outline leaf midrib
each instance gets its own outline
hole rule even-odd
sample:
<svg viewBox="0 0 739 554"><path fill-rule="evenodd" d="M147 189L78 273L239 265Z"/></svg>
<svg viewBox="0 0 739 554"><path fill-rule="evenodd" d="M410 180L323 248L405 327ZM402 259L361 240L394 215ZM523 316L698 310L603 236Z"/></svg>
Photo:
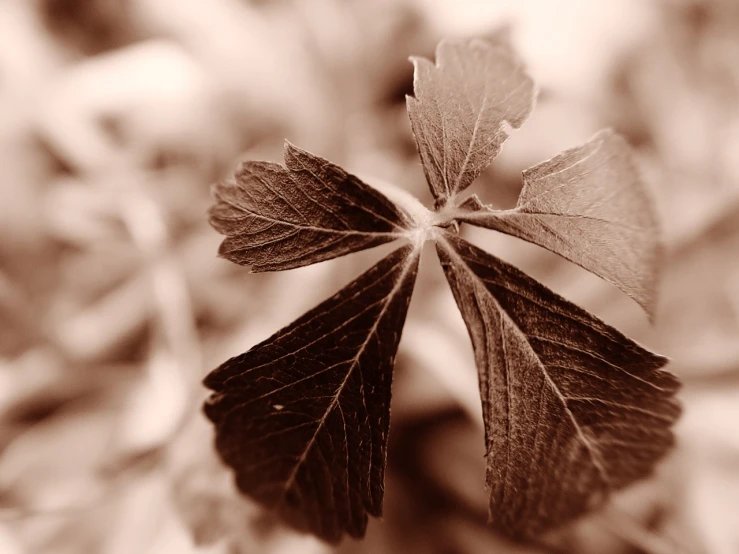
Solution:
<svg viewBox="0 0 739 554"><path fill-rule="evenodd" d="M346 235L369 236L384 236L396 238L402 238L407 236L407 233L392 231L394 232L374 232L350 230L340 230L324 227L318 227L311 225L301 224L289 221L285 221L260 214L225 199L220 200L237 210L247 214L252 217L278 224L285 225L301 229L331 234Z"/></svg>
<svg viewBox="0 0 739 554"><path fill-rule="evenodd" d="M584 214L570 214L554 212L530 211L523 211L520 206L511 209L503 210L492 209L486 206L486 210L468 211L463 212L458 218L462 220L495 219L505 219L510 216L539 217L557 217L567 219L586 220L613 226L635 233L640 233L647 232L649 229L642 227L634 227L621 222Z"/></svg>
<svg viewBox="0 0 739 554"><path fill-rule="evenodd" d="M457 263L459 266L463 267L470 277L480 284L485 293L489 295L497 307L502 316L509 322L516 333L522 338L537 360L537 365L542 372L545 381L562 405L571 422L580 441L585 447L604 484L610 487L611 480L602 462L598 447L592 443L585 435L579 422L568 406L567 400L551 377L540 357L533 348L526 335L520 328L485 285L484 281L474 272L451 244L443 237L438 237L441 244Z"/></svg>
<svg viewBox="0 0 739 554"><path fill-rule="evenodd" d="M283 486L283 493L276 507L282 506L287 492L293 485L300 469L305 461L328 417L338 404L339 399L349 379L358 365L359 359L364 352L371 339L376 333L378 327L392 301L402 286L413 264L420 253L420 249L413 249L405 260L405 265L399 277L387 297L385 304L376 319L365 340L362 344L354 357L350 360L351 364L345 376L318 424L314 433L301 453L291 473Z"/></svg>

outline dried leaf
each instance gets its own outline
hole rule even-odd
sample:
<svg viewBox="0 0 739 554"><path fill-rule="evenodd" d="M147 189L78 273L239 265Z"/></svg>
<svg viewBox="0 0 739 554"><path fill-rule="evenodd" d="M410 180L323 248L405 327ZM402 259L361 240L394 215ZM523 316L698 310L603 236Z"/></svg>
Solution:
<svg viewBox="0 0 739 554"><path fill-rule="evenodd" d="M660 369L667 360L642 348L608 325L562 298L513 267L445 231L437 244L437 251L472 340L479 372L485 428L492 525L510 536L529 538L569 521L604 502L609 493L648 475L674 442L670 427L681 412L673 397L679 385L675 376Z"/></svg>
<svg viewBox="0 0 739 554"><path fill-rule="evenodd" d="M204 409L217 428L216 447L225 463L235 469L239 489L278 513L287 523L334 543L346 533L358 538L364 535L369 515L381 515L393 363L416 276L420 251L409 246L396 250L335 295L248 352L226 362L208 376L204 384L215 391Z"/></svg>
<svg viewBox="0 0 739 554"><path fill-rule="evenodd" d="M584 145L568 150L523 172L524 185L516 209L500 211L481 205L474 196L461 206L473 210L458 220L504 232L545 247L616 285L633 298L651 315L654 311L660 250L659 231L654 209L633 161L629 147L622 137L607 129L598 133Z"/></svg>
<svg viewBox="0 0 739 554"><path fill-rule="evenodd" d="M410 218L380 193L354 176L326 160L286 143L285 148L285 167L274 163L250 161L244 163L236 174L234 182L220 183L213 188L217 202L210 210L210 220L215 229L227 236L219 250L220 255L238 264L251 265L254 272L290 269L315 263L379 245L403 237L411 226Z"/></svg>
<svg viewBox="0 0 739 554"><path fill-rule="evenodd" d="M532 111L535 95L533 82L523 69L521 61L504 42L488 42L480 40L442 41L436 50L436 65L423 58L410 58L415 67L414 87L415 97L407 97L407 108L426 177L438 207L442 207L455 195L469 186L498 154L511 129L520 127Z"/></svg>

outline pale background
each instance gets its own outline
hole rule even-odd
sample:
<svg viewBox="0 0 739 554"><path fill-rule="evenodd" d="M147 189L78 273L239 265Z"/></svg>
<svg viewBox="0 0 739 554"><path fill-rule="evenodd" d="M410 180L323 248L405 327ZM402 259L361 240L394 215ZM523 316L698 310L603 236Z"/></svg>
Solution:
<svg viewBox="0 0 739 554"><path fill-rule="evenodd" d="M669 367L683 378L685 414L677 428L678 446L653 478L621 494L610 507L547 539L550 546L534 549L510 546L487 529L482 429L474 365L466 331L431 254L422 269L396 366L384 520L371 522L365 542L346 540L339 551L378 553L558 552L620 554L685 552L727 554L739 553L739 76L739 4L734 0L556 0L494 2L490 0L0 0L0 553L190 554L326 552L328 546L288 531L235 492L212 447L212 431L198 409L205 393L199 382L208 370L266 337L341 287L380 258L378 250L279 274L256 275L215 257L220 238L206 223L210 183L227 175L242 157L279 161L284 138L361 175L393 182L429 200L405 111L404 95L411 90L410 54L430 55L441 36L487 35L505 26L541 88L537 109L474 188L483 197L505 207L515 204L521 170L588 139L599 128L612 125L633 143L662 217L667 251L656 324L652 327L636 305L610 285L536 247L483 230L468 235L636 339L674 359Z"/></svg>

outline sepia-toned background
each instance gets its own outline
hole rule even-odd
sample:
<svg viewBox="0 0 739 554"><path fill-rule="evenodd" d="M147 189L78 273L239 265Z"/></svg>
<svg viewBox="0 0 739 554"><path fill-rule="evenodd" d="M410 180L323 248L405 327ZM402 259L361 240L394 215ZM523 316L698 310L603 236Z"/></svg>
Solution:
<svg viewBox="0 0 739 554"><path fill-rule="evenodd" d="M487 231L468 231L471 240L520 267L637 340L672 358L669 368L683 378L684 415L677 428L678 446L650 479L618 495L610 506L549 537L537 548L510 545L487 528L483 432L472 352L463 323L432 255L422 267L396 364L384 518L370 523L366 541L344 540L340 553L684 553L736 554L739 549L739 4L736 0L45 0L0 0L0 554L329 553L329 546L289 531L236 491L214 452L211 428L201 413L203 375L228 357L243 352L330 295L380 258L375 249L302 269L258 275L216 257L220 237L208 226L209 184L227 176L244 157L280 161L285 138L366 178L388 181L430 200L406 116L405 94L412 92L411 54L431 56L440 37L508 33L540 87L539 102L531 118L505 145L500 156L473 188L482 198L510 208L517 201L521 170L586 140L601 127L613 126L633 144L662 218L666 254L655 325L619 290L537 247Z"/></svg>

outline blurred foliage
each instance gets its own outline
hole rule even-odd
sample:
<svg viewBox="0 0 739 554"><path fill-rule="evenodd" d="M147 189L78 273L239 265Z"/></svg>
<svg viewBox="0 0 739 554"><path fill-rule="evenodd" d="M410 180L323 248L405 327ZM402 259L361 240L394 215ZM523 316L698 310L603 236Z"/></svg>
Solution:
<svg viewBox="0 0 739 554"><path fill-rule="evenodd" d="M507 544L487 529L482 430L472 352L440 271L424 266L401 345L396 374L384 520L371 523L365 542L345 541L341 552L595 552L607 554L681 552L735 553L739 548L739 439L732 425L739 417L739 48L739 10L734 0L590 0L495 2L431 0L284 0L268 2L239 0L1 0L0 5L0 514L1 553L326 552L325 545L288 531L233 489L230 476L214 456L211 430L200 413L202 376L215 365L266 337L370 266L378 251L282 273L257 276L215 257L219 238L206 224L210 183L230 173L240 157L279 160L284 138L360 174L402 185L425 200L430 199L411 139L403 95L411 90L410 54L430 55L440 36L493 33L505 25L541 86L539 108L474 188L483 199L505 207L515 203L522 169L587 139L597 129L609 125L626 134L636 147L663 216L667 248L659 315L653 328L625 296L599 280L537 248L506 237L468 231L471 239L509 260L624 331L673 358L670 368L684 378L685 415L678 429L680 445L654 478L621 494L611 506L529 548Z"/></svg>

